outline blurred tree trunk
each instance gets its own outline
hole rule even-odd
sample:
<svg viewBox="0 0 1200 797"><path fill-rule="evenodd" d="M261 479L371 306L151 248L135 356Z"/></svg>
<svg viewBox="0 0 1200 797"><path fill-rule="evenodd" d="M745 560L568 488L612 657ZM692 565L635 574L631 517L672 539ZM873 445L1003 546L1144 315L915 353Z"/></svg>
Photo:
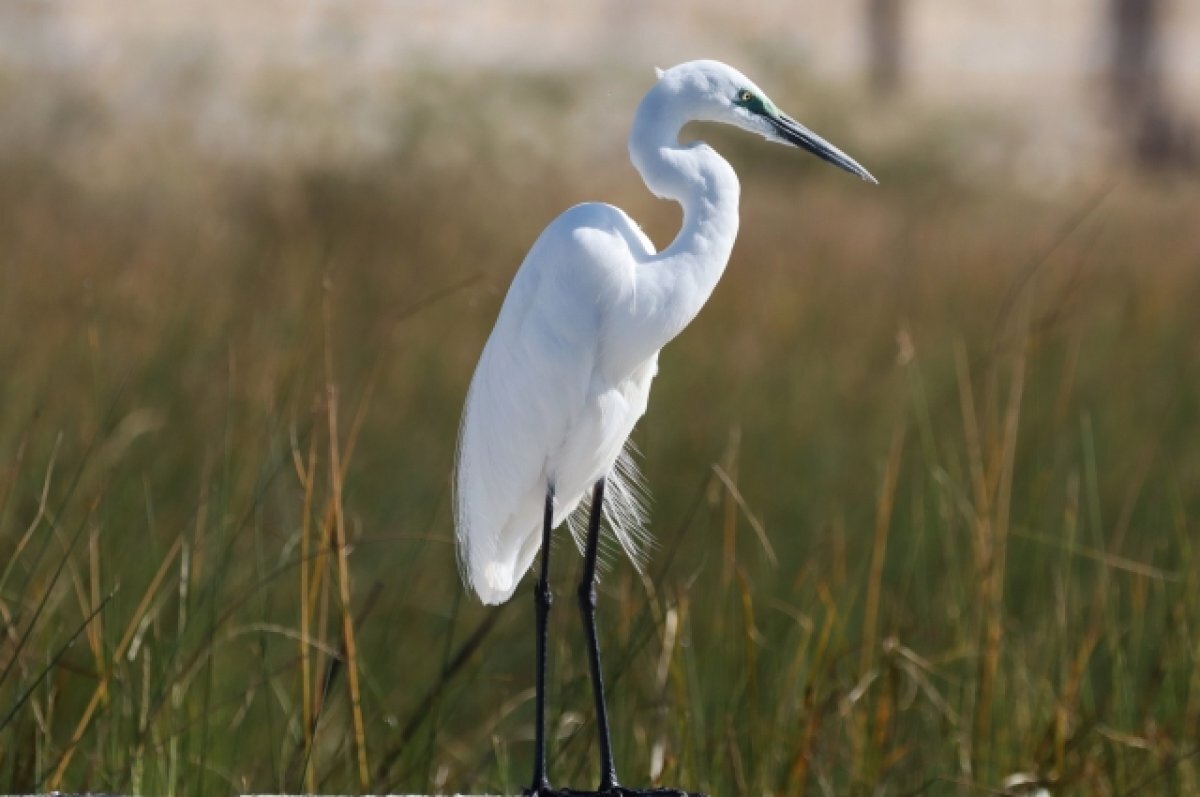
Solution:
<svg viewBox="0 0 1200 797"><path fill-rule="evenodd" d="M903 80L902 0L867 0L866 24L869 61L869 81L874 92L881 96L889 96L899 93Z"/></svg>
<svg viewBox="0 0 1200 797"><path fill-rule="evenodd" d="M1169 104L1159 56L1164 0L1107 0L1110 50L1109 88L1110 100L1129 152L1140 165L1158 167L1195 162L1194 133Z"/></svg>
<svg viewBox="0 0 1200 797"><path fill-rule="evenodd" d="M1157 57L1157 40L1163 0L1108 0L1111 36L1111 69L1110 90L1116 103L1120 106L1130 107L1155 90L1161 78Z"/></svg>

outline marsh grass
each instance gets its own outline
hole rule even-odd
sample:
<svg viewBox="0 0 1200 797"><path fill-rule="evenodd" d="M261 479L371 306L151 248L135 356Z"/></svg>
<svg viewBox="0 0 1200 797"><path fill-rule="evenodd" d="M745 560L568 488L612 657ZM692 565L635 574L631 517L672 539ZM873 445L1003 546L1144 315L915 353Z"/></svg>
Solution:
<svg viewBox="0 0 1200 797"><path fill-rule="evenodd" d="M659 544L644 578L614 559L602 585L601 623L618 762L625 782L679 784L717 794L990 793L1012 772L1028 772L1060 793L1200 793L1200 570L1195 559L1200 498L1200 235L1196 186L1122 179L1051 200L966 181L916 143L868 159L883 183L875 191L755 143L713 134L743 175L743 228L729 273L695 324L665 351L649 415L636 434L655 499L652 525ZM461 592L453 552L448 480L462 395L509 278L535 235L564 206L597 197L623 205L661 245L677 222L675 209L649 198L611 148L550 152L503 131L505 117L487 105L479 117L410 113L398 124L396 151L358 162L240 162L202 150L169 132L109 130L93 155L61 163L72 142L39 138L0 155L0 552L0 789L189 794L255 791L518 791L525 783L532 740L531 609L524 597L487 611ZM586 661L570 600L552 614L550 673L551 772L556 782L584 785L596 777ZM554 85L524 101L550 125L566 95ZM568 596L577 574L565 542L553 586ZM445 157L446 141L472 141L471 159Z"/></svg>

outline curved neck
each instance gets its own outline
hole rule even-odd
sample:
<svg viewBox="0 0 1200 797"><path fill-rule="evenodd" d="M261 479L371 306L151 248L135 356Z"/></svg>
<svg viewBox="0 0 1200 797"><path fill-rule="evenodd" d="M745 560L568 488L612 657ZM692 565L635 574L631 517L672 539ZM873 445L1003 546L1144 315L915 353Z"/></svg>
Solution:
<svg viewBox="0 0 1200 797"><path fill-rule="evenodd" d="M629 149L631 160L649 189L657 196L678 202L683 207L683 226L673 242L661 254L662 258L692 254L703 255L719 266L714 279L719 277L727 262L737 232L740 185L732 166L714 150L702 142L686 145L679 145L679 133L684 125L696 117L677 105L659 83L644 98L637 111L629 139Z"/></svg>
<svg viewBox="0 0 1200 797"><path fill-rule="evenodd" d="M663 252L640 263L635 272L635 288L621 324L616 324L606 352L614 374L628 373L657 354L658 350L687 326L710 296L726 267L738 229L739 183L731 165L701 141L682 147L677 140L684 123L698 117L659 84L647 94L637 112L629 142L630 158L649 189L659 197L677 201L683 208L683 226L673 241Z"/></svg>

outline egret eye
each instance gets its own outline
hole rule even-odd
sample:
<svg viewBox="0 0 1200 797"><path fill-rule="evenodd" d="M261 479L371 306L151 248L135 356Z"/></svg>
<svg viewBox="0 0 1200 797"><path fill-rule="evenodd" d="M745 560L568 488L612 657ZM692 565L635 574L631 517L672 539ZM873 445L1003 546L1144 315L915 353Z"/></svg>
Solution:
<svg viewBox="0 0 1200 797"><path fill-rule="evenodd" d="M751 101L754 95L747 89L743 89L739 94L739 100L744 103L747 103Z"/></svg>

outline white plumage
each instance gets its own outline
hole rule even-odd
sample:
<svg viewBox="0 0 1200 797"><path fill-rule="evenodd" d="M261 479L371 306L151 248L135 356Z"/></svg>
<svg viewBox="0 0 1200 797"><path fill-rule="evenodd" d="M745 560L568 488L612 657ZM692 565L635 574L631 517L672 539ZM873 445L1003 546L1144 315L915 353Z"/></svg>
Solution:
<svg viewBox="0 0 1200 797"><path fill-rule="evenodd" d="M596 481L609 476L605 513L621 546L636 562L644 538L641 490L625 441L645 411L660 349L691 321L712 292L727 263L737 231L739 184L731 165L701 141L681 146L677 138L683 125L694 119L731 123L779 142L799 146L866 179L874 180L851 159L779 111L751 81L732 68L715 61L695 61L664 71L638 107L629 141L630 158L652 192L683 206L683 227L673 242L660 254L629 216L611 205L590 203L573 207L554 220L538 238L516 274L471 381L460 428L454 498L458 552L464 580L486 604L507 601L539 550L545 497L551 484L555 492L553 525L559 526L580 504Z"/></svg>
<svg viewBox="0 0 1200 797"><path fill-rule="evenodd" d="M633 282L628 274L633 256L642 261L654 255L651 243L615 207L580 204L560 216L537 240L512 284L469 388L460 434L456 500L459 550L464 576L486 604L506 601L538 551L544 500L550 480L556 485L555 526L577 507L594 482L613 467L634 424L645 410L657 358L654 354L631 369L613 369L602 341L610 312ZM627 550L634 551L634 525L617 525ZM627 502L626 515L635 521L640 514L634 502ZM636 496L636 486L613 494Z"/></svg>

